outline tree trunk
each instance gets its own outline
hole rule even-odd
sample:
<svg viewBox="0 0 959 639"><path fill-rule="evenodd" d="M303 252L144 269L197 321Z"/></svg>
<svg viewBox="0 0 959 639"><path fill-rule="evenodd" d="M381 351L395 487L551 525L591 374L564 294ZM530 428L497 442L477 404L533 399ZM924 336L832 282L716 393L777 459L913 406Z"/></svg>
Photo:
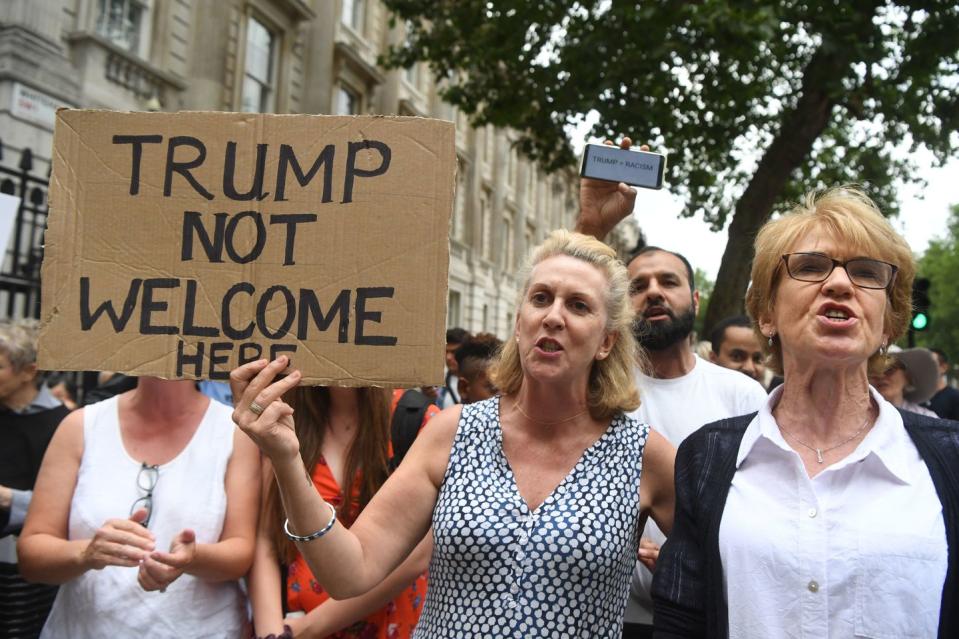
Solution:
<svg viewBox="0 0 959 639"><path fill-rule="evenodd" d="M723 318L743 313L745 293L749 282L755 235L772 212L772 208L783 192L791 174L798 168L810 153L816 140L826 128L832 111L842 90L841 79L849 63L848 48L820 44L804 70L801 96L794 109L783 117L781 130L766 150L754 174L737 204L729 229L728 240L704 322L703 335L709 335L714 325Z"/></svg>

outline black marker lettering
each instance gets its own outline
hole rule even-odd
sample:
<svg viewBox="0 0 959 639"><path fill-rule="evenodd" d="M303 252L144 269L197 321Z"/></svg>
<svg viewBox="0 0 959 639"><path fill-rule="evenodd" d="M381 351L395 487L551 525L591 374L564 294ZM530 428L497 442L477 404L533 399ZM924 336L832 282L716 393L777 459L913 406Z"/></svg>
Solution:
<svg viewBox="0 0 959 639"><path fill-rule="evenodd" d="M241 330L234 327L231 321L231 304L233 297L237 294L242 292L252 296L255 292L255 288L252 283L246 282L239 282L231 287L223 297L221 309L221 320L224 337L225 336L233 340L243 340L248 339L253 335L254 329L254 324L252 321L245 327ZM258 359L259 355L253 359Z"/></svg>
<svg viewBox="0 0 959 639"><path fill-rule="evenodd" d="M187 355L185 352L185 343L181 340L177 340L176 377L184 377L184 365L189 365L194 367L193 377L202 377L203 367L204 343L199 341L196 345L197 350L194 355Z"/></svg>
<svg viewBox="0 0 959 639"><path fill-rule="evenodd" d="M327 330L335 317L339 314L338 343L348 343L349 311L351 293L349 289L342 290L331 305L327 314L323 316L315 291L308 289L300 289L299 296L300 305L297 338L302 341L308 340L308 323L311 317L315 325L321 331Z"/></svg>
<svg viewBox="0 0 959 639"><path fill-rule="evenodd" d="M226 251L231 260L241 264L250 262L258 258L262 251L266 241L266 230L262 220L261 214L255 211L244 211L232 217L227 224L226 229ZM234 241L237 226L241 220L247 217L251 217L254 223L256 236L254 244L246 255L241 255L237 252Z"/></svg>
<svg viewBox="0 0 959 639"><path fill-rule="evenodd" d="M189 171L203 164L206 154L206 148L200 140L189 136L177 136L169 139L164 182L164 196L170 197L172 190L172 177L174 172L178 173L187 180L196 192L208 200L213 200L214 196L201 185ZM193 160L185 161L174 161L175 149L181 146L188 146L193 148L197 151L197 155Z"/></svg>
<svg viewBox="0 0 959 639"><path fill-rule="evenodd" d="M321 152L307 173L304 174L290 145L281 144L279 154L277 172L275 201L286 201L285 194L285 181L288 167L292 169L294 176L301 187L306 187L318 171L320 167L324 166L322 203L326 203L332 201L332 193L333 161L335 150L334 144L327 145Z"/></svg>
<svg viewBox="0 0 959 639"><path fill-rule="evenodd" d="M236 167L236 142L231 141L227 143L225 156L223 182L223 192L225 196L233 200L242 201L256 200L261 201L270 194L262 192L267 150L269 144L263 143L257 145L253 182L250 190L245 193L238 193L236 189L235 175Z"/></svg>
<svg viewBox="0 0 959 639"><path fill-rule="evenodd" d="M130 184L130 195L137 195L139 191L140 171L143 144L156 144L162 142L162 135L114 135L112 139L113 144L132 144L132 160Z"/></svg>
<svg viewBox="0 0 959 639"><path fill-rule="evenodd" d="M186 281L186 297L184 305L184 317L182 334L192 336L218 337L220 332L216 327L198 326L194 324L195 320L197 289L198 284L196 280L190 279ZM211 346L211 358L213 355L213 346Z"/></svg>
<svg viewBox="0 0 959 639"><path fill-rule="evenodd" d="M296 233L296 225L300 223L315 222L318 216L315 214L282 214L280 215L270 215L270 224L286 224L286 236L283 265L295 265L294 248Z"/></svg>
<svg viewBox="0 0 959 639"><path fill-rule="evenodd" d="M349 142L342 203L351 203L355 177L374 177L385 173L390 166L391 158L391 148L382 142L372 140L364 140L357 142ZM360 169L355 166L357 153L363 149L375 149L381 154L381 162L378 168L372 169Z"/></svg>
<svg viewBox="0 0 959 639"><path fill-rule="evenodd" d="M374 287L372 288L356 288L356 303L355 307L356 323L354 344L361 345L394 346L398 339L394 336L364 336L364 322L368 321L381 323L381 313L377 311L366 311L366 299L385 298L393 298L394 287Z"/></svg>
<svg viewBox="0 0 959 639"><path fill-rule="evenodd" d="M176 326L164 325L152 325L151 320L153 312L167 311L168 305L167 301L154 300L153 296L155 289L172 288L178 288L181 280L174 278L151 278L143 281L143 290L140 317L140 333L145 335L156 334L176 334L178 331Z"/></svg>
<svg viewBox="0 0 959 639"><path fill-rule="evenodd" d="M271 344L270 349L270 359L275 360L280 354L287 353L291 354L297 352L297 345L291 344ZM289 366L292 366L293 362L292 357L289 357Z"/></svg>
<svg viewBox="0 0 959 639"><path fill-rule="evenodd" d="M232 342L215 342L210 345L209 357L210 361L209 376L211 380L224 380L229 379L229 371L217 369L219 365L228 363L229 359L229 353L232 349ZM221 351L226 351L226 354L220 354Z"/></svg>
<svg viewBox="0 0 959 639"><path fill-rule="evenodd" d="M181 254L181 261L191 261L193 257L193 240L194 234L199 239L209 262L214 263L223 263L224 233L227 220L227 213L218 213L214 215L215 221L213 238L211 239L201 218L201 213L192 211L185 211L182 231Z"/></svg>
<svg viewBox="0 0 959 639"><path fill-rule="evenodd" d="M256 343L249 342L239 345L238 365L242 365L260 359L262 354L262 346Z"/></svg>
<svg viewBox="0 0 959 639"><path fill-rule="evenodd" d="M294 295L283 285L276 285L267 289L259 300L256 310L256 320L257 326L262 334L271 339L278 339L284 337L292 325L296 311ZM266 320L266 314L271 301L276 293L281 293L284 299L284 306L285 314L281 323L275 331L271 331Z"/></svg>
<svg viewBox="0 0 959 639"><path fill-rule="evenodd" d="M123 331L130 318L135 307L141 285L143 280L138 278L131 281L129 290L121 311L119 315L115 311L111 300L104 300L91 314L90 309L90 277L80 277L80 318L81 330L89 331L97 321L100 315L105 313L113 326L114 331L118 333Z"/></svg>

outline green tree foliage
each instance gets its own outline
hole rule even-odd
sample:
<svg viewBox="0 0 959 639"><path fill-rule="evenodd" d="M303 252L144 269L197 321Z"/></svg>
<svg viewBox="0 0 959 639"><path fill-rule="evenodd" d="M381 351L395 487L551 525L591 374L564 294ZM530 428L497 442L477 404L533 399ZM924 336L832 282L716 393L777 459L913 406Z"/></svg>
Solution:
<svg viewBox="0 0 959 639"><path fill-rule="evenodd" d="M424 60L444 83L443 97L472 116L473 123L513 127L521 133L520 150L554 168L574 161L565 129L593 108L601 115L593 134L617 138L623 133L671 154L667 179L687 203L683 215L701 214L717 229L729 221L729 239L706 320L707 328L720 318L741 311L755 234L771 213L813 188L851 182L867 183L870 195L889 213L896 213L896 182L910 178L913 167L895 148L925 146L943 163L959 145L959 101L956 89L959 70L959 5L953 0L878 1L872 0L697 1L624 2L604 0L383 0L407 26L408 40L390 51L383 62L398 67Z"/></svg>
<svg viewBox="0 0 959 639"><path fill-rule="evenodd" d="M919 345L940 348L949 355L950 361L955 362L959 357L959 205L953 205L951 211L946 236L932 241L919 261L919 273L930 279L930 313L931 321L927 331L916 334Z"/></svg>

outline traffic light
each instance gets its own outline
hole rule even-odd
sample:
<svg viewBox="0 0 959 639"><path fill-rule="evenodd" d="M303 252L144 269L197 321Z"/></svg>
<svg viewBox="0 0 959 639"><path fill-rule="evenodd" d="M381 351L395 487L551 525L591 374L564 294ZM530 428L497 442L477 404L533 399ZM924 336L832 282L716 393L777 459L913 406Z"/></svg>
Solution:
<svg viewBox="0 0 959 639"><path fill-rule="evenodd" d="M930 310L930 301L929 294L930 282L928 278L916 278L913 283L912 296L913 312L910 327L913 331L923 331L927 329L931 321Z"/></svg>

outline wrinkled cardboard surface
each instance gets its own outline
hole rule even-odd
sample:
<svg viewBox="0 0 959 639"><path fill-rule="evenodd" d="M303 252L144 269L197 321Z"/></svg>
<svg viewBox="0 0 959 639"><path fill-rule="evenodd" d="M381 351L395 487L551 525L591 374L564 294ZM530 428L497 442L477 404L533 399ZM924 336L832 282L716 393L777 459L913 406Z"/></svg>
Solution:
<svg viewBox="0 0 959 639"><path fill-rule="evenodd" d="M241 349L251 360L258 344L262 356L269 356L271 347L294 348L291 357L307 384L405 386L442 383L447 282L449 262L448 228L453 202L456 162L452 123L410 117L276 115L217 113L126 113L64 109L58 112L42 279L42 322L38 363L47 370L106 370L168 378L222 378L240 362ZM225 249L209 256L195 227L187 226L193 260L183 261L185 211L191 211L215 245L216 215L225 213L224 230L236 215L249 210L262 216L264 244L257 258L237 264ZM177 280L152 287L153 311L144 313L144 284L140 285L127 323L119 331L104 312L84 330L81 320L81 278L88 282L87 307L91 312L108 299L120 317L133 281ZM254 320L261 295L271 287L282 286L294 297L294 313L287 334L278 336L288 315L282 289L270 297L251 337L223 335L222 314L224 297L233 285L251 283L256 293L236 292L228 305L233 329L241 330ZM187 171L214 199L203 196L176 170L166 179L167 158L173 136L192 136L206 148L204 163ZM327 145L334 145L329 201L324 202L325 163L304 187L287 161L284 201L276 201L280 144L289 145L304 175ZM253 189L258 144L266 144L262 189L247 201L225 197L224 165L229 141L236 142L235 189L240 195ZM300 302L301 289L312 292L324 317L345 289L349 296L349 322L344 341L338 314L323 331ZM383 151L367 145L355 152L352 202L344 202L349 142L378 141L390 149L390 163L381 175L363 176L384 165ZM242 259L252 252L257 236L253 212L235 222L230 247ZM160 143L142 142L137 193L131 194L135 144L113 142L115 136L162 136ZM290 225L270 216L315 213L317 221L297 223L291 253L286 245ZM188 162L199 154L193 146L174 146L173 161ZM366 316L357 317L358 289L377 289L365 302ZM196 281L192 322L187 321L188 280ZM378 337L394 345L359 343ZM211 362L213 343L223 361ZM305 333L300 332L301 315L307 315ZM204 330L218 335L186 335Z"/></svg>

